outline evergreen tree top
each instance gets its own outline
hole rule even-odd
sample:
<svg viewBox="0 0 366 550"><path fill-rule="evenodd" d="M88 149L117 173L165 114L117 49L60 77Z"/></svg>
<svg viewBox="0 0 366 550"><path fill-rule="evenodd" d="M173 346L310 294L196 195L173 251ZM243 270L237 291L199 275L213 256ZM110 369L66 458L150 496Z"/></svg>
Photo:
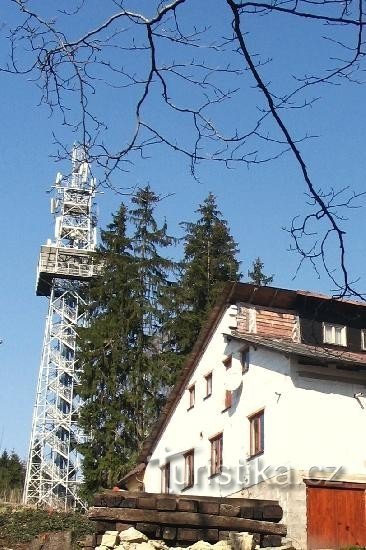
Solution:
<svg viewBox="0 0 366 550"><path fill-rule="evenodd" d="M263 271L264 263L258 256L253 262L252 266L252 270L248 270L248 275L251 279L248 281L258 286L264 286L272 284L274 279L274 275L266 276Z"/></svg>

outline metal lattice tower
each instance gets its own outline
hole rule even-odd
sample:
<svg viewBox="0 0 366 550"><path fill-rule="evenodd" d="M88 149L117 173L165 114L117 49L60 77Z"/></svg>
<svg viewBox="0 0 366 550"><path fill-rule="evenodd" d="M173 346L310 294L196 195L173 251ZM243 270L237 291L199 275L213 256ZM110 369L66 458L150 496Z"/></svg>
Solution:
<svg viewBox="0 0 366 550"><path fill-rule="evenodd" d="M70 177L64 177L58 172L51 202L51 211L55 217L55 240L41 247L37 276L36 294L40 296L49 296L49 306L46 323L33 419L29 454L24 492L24 502L61 508L84 506L77 492L81 482L80 457L75 446L83 440L83 435L77 424L80 399L75 392L80 372L77 361L76 348L77 327L84 325L84 303L80 292L82 283L91 279L98 272L93 258L96 242L96 221L93 209L93 198L95 194L95 180L91 178L84 147L74 146L72 156L72 172Z"/></svg>

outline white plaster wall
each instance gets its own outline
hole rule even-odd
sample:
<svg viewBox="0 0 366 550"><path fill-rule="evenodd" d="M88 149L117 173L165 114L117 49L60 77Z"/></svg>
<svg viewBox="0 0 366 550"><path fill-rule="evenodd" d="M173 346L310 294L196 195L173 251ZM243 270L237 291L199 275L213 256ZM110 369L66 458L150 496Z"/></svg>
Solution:
<svg viewBox="0 0 366 550"><path fill-rule="evenodd" d="M290 362L282 355L259 348L250 352L250 369L242 378L242 384L233 394L233 407L223 413L225 392L224 382L226 370L222 360L233 352L233 369L235 362L240 363L240 349L244 345L233 341L226 343L222 333L228 331L228 326L234 322L227 313L222 319L187 386L196 383L196 403L194 408L188 411L188 390L184 393L149 462L144 479L146 490L152 492L161 490L160 467L169 459L172 465L171 492L180 492L182 488L184 461L183 452L195 448L195 458L196 482L194 487L187 490L187 494L198 494L227 495L261 479L261 468L270 465L287 465L287 445L278 445L278 433L270 425L283 425L282 436L286 441L290 437L288 424L283 422L286 412L278 394L291 391L293 387L290 376ZM248 415L265 407L265 454L261 458L247 462L249 455L249 426ZM224 432L223 453L224 475L210 479L210 437L222 431ZM213 370L213 392L211 397L205 399L205 375ZM271 365L270 370L262 365ZM271 471L270 475L274 475L276 471Z"/></svg>

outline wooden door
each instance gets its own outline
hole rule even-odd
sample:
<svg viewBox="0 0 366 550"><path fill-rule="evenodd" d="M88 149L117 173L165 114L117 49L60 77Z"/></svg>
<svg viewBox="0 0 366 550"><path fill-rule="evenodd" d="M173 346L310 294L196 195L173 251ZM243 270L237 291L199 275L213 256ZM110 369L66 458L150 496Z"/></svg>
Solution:
<svg viewBox="0 0 366 550"><path fill-rule="evenodd" d="M362 484L358 489L357 484L338 484L334 486L307 486L307 527L308 549L331 548L337 549L348 546L366 546L366 522L365 499L365 488Z"/></svg>

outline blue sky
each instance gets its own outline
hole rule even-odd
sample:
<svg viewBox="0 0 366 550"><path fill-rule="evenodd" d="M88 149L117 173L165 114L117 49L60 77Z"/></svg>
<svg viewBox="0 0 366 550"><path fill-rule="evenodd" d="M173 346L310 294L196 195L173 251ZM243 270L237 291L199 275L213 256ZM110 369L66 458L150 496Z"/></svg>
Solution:
<svg viewBox="0 0 366 550"><path fill-rule="evenodd" d="M2 244L0 251L0 339L4 340L0 348L0 449L15 449L22 457L26 458L48 300L34 295L36 268L40 245L53 236L53 221L49 209L49 191L57 171L69 171L68 163L56 164L51 157L55 152L51 133L56 132L68 145L75 140L75 135L61 126L58 116L50 117L46 107L39 105L39 91L29 79L0 73L1 87L0 118L1 122L0 143L1 158L0 171ZM251 168L243 166L231 171L219 165L207 164L199 167L200 183L191 178L186 160L170 151L158 147L151 151L149 159L138 160L128 173L113 176L114 186L123 188L149 183L156 192L168 197L159 204L158 217L167 219L170 232L180 236L179 222L195 220L194 211L211 190L215 194L224 217L228 220L233 235L239 245L244 277L254 258L259 255L263 260L267 274L275 274L274 285L331 293L333 285L322 272L320 280L310 266L305 266L294 279L299 258L288 251L290 240L283 227L289 226L294 215L305 211L304 185L297 166L290 155L284 155L278 160ZM289 125L300 135L309 134L319 136L302 143L301 149L317 186L325 188L350 186L358 192L363 191L366 171L365 147L366 109L363 86L346 83L342 86L328 86L316 92L320 98L311 108L301 112L297 110L286 114ZM287 87L294 67L307 71L312 62L318 68L330 46L321 39L322 30L314 27L283 25L283 20L263 18L250 29L250 45L265 57L272 56L274 61L262 70L278 89ZM349 211L349 221L344 222L350 270L361 292L366 290L365 279L364 208ZM129 98L121 102L121 91L106 91L108 101L101 90L93 100L95 107L111 123L110 143L118 143L131 122ZM248 78L247 88L235 106L235 111L224 111L223 117L242 119L256 116L256 90ZM97 195L100 225L104 226L110 219L110 214L117 209L122 196L111 189ZM221 0L212 0L211 24L224 27L225 20L219 23ZM91 0L88 24L102 18L96 0ZM14 9L6 0L3 18L6 26L14 17ZM154 96L151 105L156 120L163 116ZM175 127L183 139L188 139L187 128ZM191 11L190 17L200 16L201 3ZM5 54L5 41L0 43L1 60ZM70 32L77 35L79 28L71 25Z"/></svg>

